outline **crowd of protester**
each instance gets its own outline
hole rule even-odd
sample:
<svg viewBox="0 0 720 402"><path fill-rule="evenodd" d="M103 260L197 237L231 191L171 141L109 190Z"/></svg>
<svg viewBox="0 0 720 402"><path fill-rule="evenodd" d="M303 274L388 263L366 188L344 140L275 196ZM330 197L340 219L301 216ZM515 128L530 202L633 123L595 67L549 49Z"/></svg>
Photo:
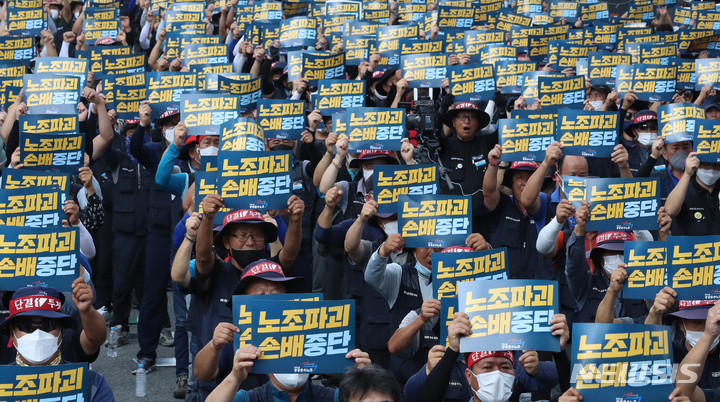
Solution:
<svg viewBox="0 0 720 402"><path fill-rule="evenodd" d="M443 167L440 193L472 197L472 234L448 251L479 251L505 247L508 251L508 278L557 280L561 307L550 323L563 351L482 351L460 354L459 340L473 332L466 313L454 314L446 347L439 339L441 305L432 291L432 256L443 248L405 248L396 214L379 213L373 194L373 172L376 165L412 165L418 162L416 130L408 130L397 151L351 150L347 138L333 132L333 119L312 107L311 95L315 90L304 77L289 81L286 58L274 43L269 50L249 43L235 18L236 0L216 9L211 2L204 13L207 32L227 44L233 71L263 78L264 99L306 100L307 126L300 140L266 139L266 151L293 151L293 191L284 210L242 210L229 212L218 226L212 220L225 205L220 194L207 195L199 206L195 203L194 174L203 169L202 158L219 153L219 136L190 136L179 111L166 111L153 120L150 103L142 102L138 120L118 120L116 110L107 110L102 81L89 75L78 110L86 141L85 165L72 178L71 195L64 207L67 226L80 226L81 270L70 294L46 286L4 290L1 307L0 363L24 366L94 362L103 350L109 327L120 326L119 347L137 349L137 361L147 369L152 387L158 347L175 348L176 398L192 401L451 401L582 400L581 392L571 387L569 349L573 323L641 323L671 325L675 363L696 363L697 380L680 382L668 399L674 402L720 400L719 359L720 309L709 302L676 302L676 291L666 286L654 300L623 299L623 284L628 278L623 253L625 241L663 241L669 236L720 235L720 163L699 162L691 140L666 144L658 133L657 102L640 101L633 90L621 97L611 87L587 83L585 110L619 111L624 123L611 159L564 155L560 142L549 145L541 162L500 162L503 150L498 140L498 119L512 118L516 110L542 110L539 100L527 106L523 96L497 93L492 101L456 102L446 87L413 91L399 68L381 68L379 51L357 66L346 66L346 78L366 81L366 106L391 107L426 96L435 99L437 158ZM251 365L264 352L256 345L233 350L233 335L239 332L227 303L235 295L321 293L325 300L355 299L357 348L345 356L356 363L344 373L255 375ZM657 216L660 231L586 231L591 204L575 208L561 186L565 177L659 177L663 204ZM97 40L96 46L131 46L134 53L147 53L147 71L189 71L189 67L162 54L167 35L163 13L152 13L150 0L121 2L119 34ZM45 0L50 26L37 41L38 57L72 57L87 47L82 25L86 7L81 1ZM0 114L5 170L21 168L18 118L28 111L21 91L10 109ZM704 110L708 119L720 120L720 95L709 85L699 90L679 90L672 103L693 103ZM113 393L102 373L92 373L92 401L113 401ZM666 7L655 7L655 18L646 24L659 33L678 29ZM344 44L331 44L320 27L315 51L341 53ZM55 301L50 307L17 307L19 301L40 297ZM137 344L130 338L132 309L138 309ZM391 1L389 25L401 24L396 3ZM450 56L450 64L473 63L467 54ZM0 34L8 35L6 7L2 8ZM583 30L595 22L576 20L568 29ZM435 26L418 40L435 38L442 30ZM709 58L707 51L682 57ZM503 3L504 10L516 7L516 1ZM561 72L571 77L577 73L570 67ZM539 70L554 71L553 66L540 64Z"/></svg>

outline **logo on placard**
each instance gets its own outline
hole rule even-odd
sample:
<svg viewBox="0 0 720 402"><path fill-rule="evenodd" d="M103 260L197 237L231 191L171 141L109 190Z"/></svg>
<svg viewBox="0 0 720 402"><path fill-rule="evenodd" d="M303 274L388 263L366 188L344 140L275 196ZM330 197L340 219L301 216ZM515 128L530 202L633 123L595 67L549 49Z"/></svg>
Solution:
<svg viewBox="0 0 720 402"><path fill-rule="evenodd" d="M429 242L428 243L428 248L443 248L445 244L445 241L440 239L435 239Z"/></svg>
<svg viewBox="0 0 720 402"><path fill-rule="evenodd" d="M592 157L596 156L597 152L597 151L592 149L588 149L581 152L583 157Z"/></svg>
<svg viewBox="0 0 720 402"><path fill-rule="evenodd" d="M251 203L250 202L249 208L252 209L266 209L268 204L268 201L258 200Z"/></svg>
<svg viewBox="0 0 720 402"><path fill-rule="evenodd" d="M616 402L640 402L642 397L641 396L636 394L628 393L619 398L616 398Z"/></svg>
<svg viewBox="0 0 720 402"><path fill-rule="evenodd" d="M524 161L535 161L537 158L537 156L532 154L528 154L522 157L523 162Z"/></svg>
<svg viewBox="0 0 720 402"><path fill-rule="evenodd" d="M634 224L628 221L626 221L616 226L617 231L618 230L632 230Z"/></svg>
<svg viewBox="0 0 720 402"><path fill-rule="evenodd" d="M47 110L48 115L49 114L59 114L60 112L59 108L55 107L53 107Z"/></svg>
<svg viewBox="0 0 720 402"><path fill-rule="evenodd" d="M316 368L317 370L317 365L308 361L308 362L301 363L300 366L294 366L294 372L297 373L310 373L315 372Z"/></svg>
<svg viewBox="0 0 720 402"><path fill-rule="evenodd" d="M514 338L506 342L507 343L502 343L502 348L505 350L520 350L524 347L524 343L525 342L520 339Z"/></svg>
<svg viewBox="0 0 720 402"><path fill-rule="evenodd" d="M368 147L372 150L382 150L384 147L384 145L380 143L376 143L371 145Z"/></svg>

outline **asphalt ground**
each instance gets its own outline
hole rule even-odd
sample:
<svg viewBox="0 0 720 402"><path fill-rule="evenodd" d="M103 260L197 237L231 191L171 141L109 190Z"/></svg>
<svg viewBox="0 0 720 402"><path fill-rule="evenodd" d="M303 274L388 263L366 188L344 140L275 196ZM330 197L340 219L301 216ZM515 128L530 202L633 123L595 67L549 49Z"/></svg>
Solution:
<svg viewBox="0 0 720 402"><path fill-rule="evenodd" d="M146 401L161 402L180 401L180 399L174 399L173 394L176 384L175 367L159 367L154 371L147 374L146 398L139 398L135 396L136 382L136 376L131 373L136 367L134 360L139 349L137 338L137 324L130 324L130 344L118 347L118 354L116 358L107 357L107 347L102 347L98 358L92 365L93 370L103 375L111 386L116 401L120 402L131 401ZM168 347L158 346L157 351L158 358L175 358L175 347ZM175 319L172 307L173 294L169 290L167 294L169 303L168 312L174 330L174 323ZM131 322L137 322L138 310L131 309Z"/></svg>

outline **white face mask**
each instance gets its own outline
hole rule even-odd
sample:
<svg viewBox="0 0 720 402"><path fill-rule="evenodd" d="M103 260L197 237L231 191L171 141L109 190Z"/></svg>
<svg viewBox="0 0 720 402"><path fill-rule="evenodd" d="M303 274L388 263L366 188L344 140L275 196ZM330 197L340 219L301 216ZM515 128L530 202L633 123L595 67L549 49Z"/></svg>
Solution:
<svg viewBox="0 0 720 402"><path fill-rule="evenodd" d="M363 168L363 176L364 180L369 180L373 173L373 170L367 170Z"/></svg>
<svg viewBox="0 0 720 402"><path fill-rule="evenodd" d="M395 221L385 222L383 225L383 229L386 235L391 236L389 235L394 234L398 233L398 222L396 219Z"/></svg>
<svg viewBox="0 0 720 402"><path fill-rule="evenodd" d="M589 104L597 111L601 110L602 106L604 105L604 101L589 101Z"/></svg>
<svg viewBox="0 0 720 402"><path fill-rule="evenodd" d="M79 18L80 14L80 12L75 12L74 15L76 19Z"/></svg>
<svg viewBox="0 0 720 402"><path fill-rule="evenodd" d="M174 133L175 127L174 127L167 129L165 132L165 138L168 142L169 143L173 143L174 141Z"/></svg>
<svg viewBox="0 0 720 402"><path fill-rule="evenodd" d="M58 337L38 329L31 333L19 338L15 338L14 343L18 353L27 361L33 364L42 364L48 362L55 354L59 347Z"/></svg>
<svg viewBox="0 0 720 402"><path fill-rule="evenodd" d="M641 145L645 147L649 147L653 144L657 137L657 133L649 132L638 132L638 141Z"/></svg>
<svg viewBox="0 0 720 402"><path fill-rule="evenodd" d="M300 386L306 383L310 375L306 373L304 374L274 374L276 380L285 386L291 388L295 388Z"/></svg>
<svg viewBox="0 0 720 402"><path fill-rule="evenodd" d="M476 377L478 384L478 390L473 390L476 396L483 402L506 402L511 396L515 376L503 372L499 370L489 372L480 374L472 374Z"/></svg>
<svg viewBox="0 0 720 402"><path fill-rule="evenodd" d="M349 165L352 161L352 160L356 159L356 158L352 156L349 153L347 156L346 154L346 159Z"/></svg>
<svg viewBox="0 0 720 402"><path fill-rule="evenodd" d="M613 271L617 268L619 264L624 263L624 255L620 254L615 255L603 256L603 268L607 275L611 276Z"/></svg>
<svg viewBox="0 0 720 402"><path fill-rule="evenodd" d="M210 146L209 147L203 148L200 149L199 154L202 156L213 156L217 155L218 151L218 147Z"/></svg>
<svg viewBox="0 0 720 402"><path fill-rule="evenodd" d="M50 12L51 18L54 19L58 18L59 12L59 10L55 9L51 9L49 10Z"/></svg>
<svg viewBox="0 0 720 402"><path fill-rule="evenodd" d="M699 168L697 170L697 175L701 182L707 185L711 185L715 184L720 177L720 172L719 170Z"/></svg>
<svg viewBox="0 0 720 402"><path fill-rule="evenodd" d="M686 340L691 347L695 347L698 342L703 334L703 331L691 331L686 329L684 322L683 325L686 330ZM715 339L711 345L710 350L713 350L717 346L720 341L720 337Z"/></svg>

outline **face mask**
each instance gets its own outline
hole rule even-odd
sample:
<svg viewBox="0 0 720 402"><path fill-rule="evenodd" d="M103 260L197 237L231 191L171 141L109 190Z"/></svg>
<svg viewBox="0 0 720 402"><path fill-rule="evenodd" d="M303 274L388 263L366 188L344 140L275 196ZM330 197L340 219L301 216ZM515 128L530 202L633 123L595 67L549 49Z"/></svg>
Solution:
<svg viewBox="0 0 720 402"><path fill-rule="evenodd" d="M398 233L398 222L396 221L390 221L392 222L388 222L384 223L383 228L385 234L389 236L389 235Z"/></svg>
<svg viewBox="0 0 720 402"><path fill-rule="evenodd" d="M691 347L695 347L698 342L703 334L703 331L691 331L686 329L686 333L685 337L687 341ZM709 350L713 350L717 346L720 341L720 338L715 338ZM684 324L683 322L683 326L685 326Z"/></svg>
<svg viewBox="0 0 720 402"><path fill-rule="evenodd" d="M210 146L211 147L202 148L200 149L199 154L202 156L213 156L217 155L218 151L218 147Z"/></svg>
<svg viewBox="0 0 720 402"><path fill-rule="evenodd" d="M418 272L418 273L427 278L431 278L432 274L431 270L422 265L420 262L416 262L415 267Z"/></svg>
<svg viewBox="0 0 720 402"><path fill-rule="evenodd" d="M290 388L296 388L306 383L309 377L309 374L274 374L275 378L279 382L283 385Z"/></svg>
<svg viewBox="0 0 720 402"><path fill-rule="evenodd" d="M14 343L18 352L24 359L33 364L40 364L45 363L51 359L55 354L59 347L58 337L38 329L31 333L26 335L21 338L15 338Z"/></svg>
<svg viewBox="0 0 720 402"><path fill-rule="evenodd" d="M387 95L384 95L380 94L376 88L373 88L373 93L381 100L385 100L387 97Z"/></svg>
<svg viewBox="0 0 720 402"><path fill-rule="evenodd" d="M618 265L624 262L624 256L621 254L616 254L618 255L603 256L603 268L606 273L610 276L614 270L618 267Z"/></svg>
<svg viewBox="0 0 720 402"><path fill-rule="evenodd" d="M59 12L59 10L54 9L50 9L50 14L52 19L54 19L58 18Z"/></svg>
<svg viewBox="0 0 720 402"><path fill-rule="evenodd" d="M478 374L474 374L478 383L478 390L473 390L478 398L484 402L506 402L512 394L512 388L515 378L515 376L496 370L486 373Z"/></svg>
<svg viewBox="0 0 720 402"><path fill-rule="evenodd" d="M686 160L688 156L688 152L680 150L675 154L669 157L670 163L673 169L684 173L685 168Z"/></svg>
<svg viewBox="0 0 720 402"><path fill-rule="evenodd" d="M272 151L292 151L295 149L292 147L293 146L281 144L283 145L277 145L270 148L268 148Z"/></svg>
<svg viewBox="0 0 720 402"><path fill-rule="evenodd" d="M346 154L346 159L349 165L352 161L352 160L356 159L356 158L352 156L349 153L347 156Z"/></svg>
<svg viewBox="0 0 720 402"><path fill-rule="evenodd" d="M243 268L248 266L252 263L257 261L263 258L264 254L264 250L239 250L231 249L231 254L233 259Z"/></svg>
<svg viewBox="0 0 720 402"><path fill-rule="evenodd" d="M708 169L698 168L697 171L697 176L701 182L707 185L713 185L720 177L720 171L712 169Z"/></svg>
<svg viewBox="0 0 720 402"><path fill-rule="evenodd" d="M370 179L373 173L373 170L369 170L363 169L363 177L366 181Z"/></svg>
<svg viewBox="0 0 720 402"><path fill-rule="evenodd" d="M657 137L657 133L647 132L638 132L638 141L642 146L649 147L652 145Z"/></svg>
<svg viewBox="0 0 720 402"><path fill-rule="evenodd" d="M80 14L80 12L76 12L75 11L74 16L76 19L79 18Z"/></svg>
<svg viewBox="0 0 720 402"><path fill-rule="evenodd" d="M165 131L165 138L168 142L169 143L173 143L174 141L174 127L170 128Z"/></svg>
<svg viewBox="0 0 720 402"><path fill-rule="evenodd" d="M602 107L604 103L604 101L589 101L589 104L597 111L601 110Z"/></svg>

